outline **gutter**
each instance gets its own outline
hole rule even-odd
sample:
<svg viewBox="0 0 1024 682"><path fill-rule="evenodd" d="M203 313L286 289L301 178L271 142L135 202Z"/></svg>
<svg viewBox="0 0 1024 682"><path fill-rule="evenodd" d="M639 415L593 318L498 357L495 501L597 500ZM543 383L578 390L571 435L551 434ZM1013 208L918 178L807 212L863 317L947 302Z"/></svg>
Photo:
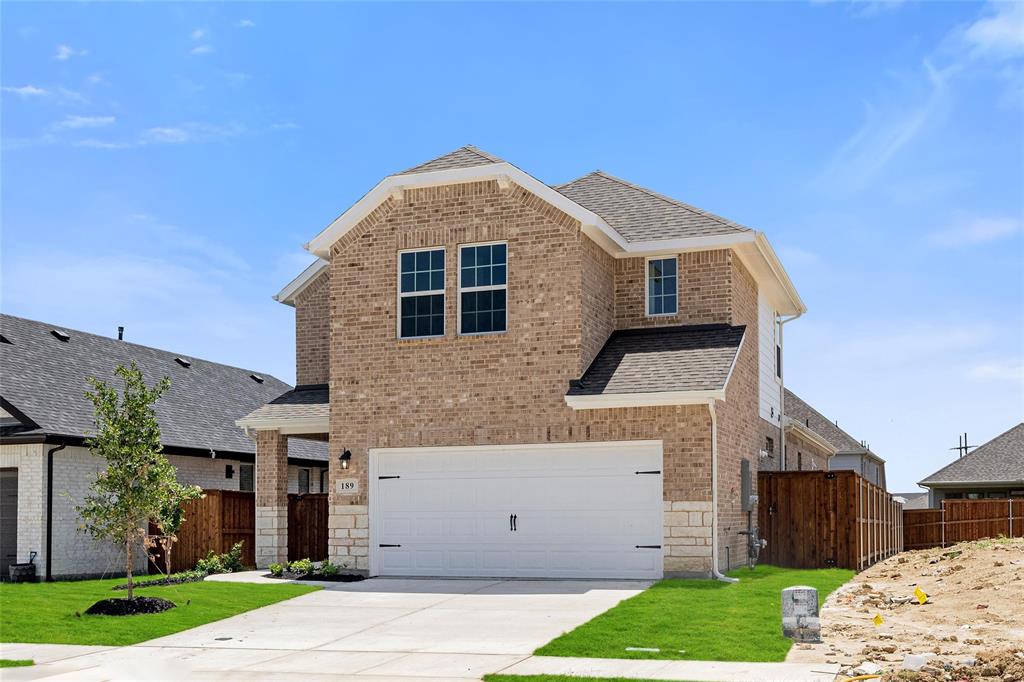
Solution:
<svg viewBox="0 0 1024 682"><path fill-rule="evenodd" d="M719 526L718 515L718 469L717 414L714 400L709 400L707 404L711 420L711 435L712 495L712 565L711 576L717 580L730 583L738 582L738 579L725 576L719 571L718 564L719 551L718 546L718 530Z"/></svg>
<svg viewBox="0 0 1024 682"><path fill-rule="evenodd" d="M45 582L52 582L52 537L53 515L53 462L54 454L66 448L67 444L63 442L61 444L48 450L47 457L47 479L46 502L47 506L46 529L46 545Z"/></svg>

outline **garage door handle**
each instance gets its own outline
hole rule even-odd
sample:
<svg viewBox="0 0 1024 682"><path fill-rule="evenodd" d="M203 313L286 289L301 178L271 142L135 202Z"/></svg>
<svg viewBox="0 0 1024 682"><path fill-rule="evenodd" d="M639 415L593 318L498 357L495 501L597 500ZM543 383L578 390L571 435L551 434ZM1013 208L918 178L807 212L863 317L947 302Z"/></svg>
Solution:
<svg viewBox="0 0 1024 682"><path fill-rule="evenodd" d="M663 547L660 545L636 545L635 548L640 549L642 548L647 549L660 549Z"/></svg>
<svg viewBox="0 0 1024 682"><path fill-rule="evenodd" d="M663 473L659 470L651 470L647 471L637 471L633 472L637 475L650 474L659 474Z"/></svg>
<svg viewBox="0 0 1024 682"><path fill-rule="evenodd" d="M513 531L517 531L517 515L514 514L512 517L512 527Z"/></svg>
<svg viewBox="0 0 1024 682"><path fill-rule="evenodd" d="M399 544L379 544L379 547L384 548L388 548L401 547L401 545Z"/></svg>

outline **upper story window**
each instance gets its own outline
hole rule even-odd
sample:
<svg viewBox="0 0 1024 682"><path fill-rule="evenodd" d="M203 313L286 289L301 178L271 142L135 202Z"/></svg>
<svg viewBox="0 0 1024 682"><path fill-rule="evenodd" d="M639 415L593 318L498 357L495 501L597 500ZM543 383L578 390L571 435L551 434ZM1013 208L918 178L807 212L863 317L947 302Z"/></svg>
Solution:
<svg viewBox="0 0 1024 682"><path fill-rule="evenodd" d="M647 264L647 316L672 315L677 314L677 260L675 256L658 259L648 259Z"/></svg>
<svg viewBox="0 0 1024 682"><path fill-rule="evenodd" d="M481 334L503 332L507 330L507 245L502 243L461 246L460 250L459 287L459 334Z"/></svg>
<svg viewBox="0 0 1024 682"><path fill-rule="evenodd" d="M399 338L416 338L440 336L444 335L445 248L434 248L421 250L400 252L399 257Z"/></svg>

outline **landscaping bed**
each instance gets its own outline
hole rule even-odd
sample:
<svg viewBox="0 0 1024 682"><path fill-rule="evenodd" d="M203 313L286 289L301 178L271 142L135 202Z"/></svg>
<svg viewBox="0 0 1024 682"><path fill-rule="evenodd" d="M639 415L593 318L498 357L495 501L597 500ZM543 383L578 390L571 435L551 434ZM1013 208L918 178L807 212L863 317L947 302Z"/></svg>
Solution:
<svg viewBox="0 0 1024 682"><path fill-rule="evenodd" d="M268 566L270 572L263 577L279 579L339 582L356 582L364 580L365 576L347 573L342 573L343 567L337 565L326 559L320 562L314 562L307 558L303 558L286 564L273 563Z"/></svg>
<svg viewBox="0 0 1024 682"><path fill-rule="evenodd" d="M123 598L104 599L95 603L84 612L89 615L118 616L126 616L159 613L176 607L175 603L166 599L155 597L137 596L131 599Z"/></svg>
<svg viewBox="0 0 1024 682"><path fill-rule="evenodd" d="M284 571L279 575L275 575L270 573L264 574L264 577L275 579L288 580L313 581L339 582L344 583L361 581L366 579L365 576L357 574L338 574L326 575L315 573L293 573L288 571Z"/></svg>
<svg viewBox="0 0 1024 682"><path fill-rule="evenodd" d="M842 569L798 570L758 565L754 570L742 569L731 572L741 582L727 583L711 580L664 580L538 649L535 655L577 657L769 662L783 661L792 644L781 632L781 589L796 585L808 585L818 588L820 600L854 576L854 571Z"/></svg>

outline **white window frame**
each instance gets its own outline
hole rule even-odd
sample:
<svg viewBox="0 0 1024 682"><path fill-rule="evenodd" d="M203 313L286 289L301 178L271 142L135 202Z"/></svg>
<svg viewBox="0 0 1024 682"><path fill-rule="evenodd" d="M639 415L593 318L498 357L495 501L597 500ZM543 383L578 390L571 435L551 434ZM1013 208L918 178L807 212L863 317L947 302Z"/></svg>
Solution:
<svg viewBox="0 0 1024 682"><path fill-rule="evenodd" d="M457 301L457 327L459 336L484 336L508 333L509 304L508 285L510 270L509 266L510 256L507 240L498 240L497 241L479 242L459 244L457 263L458 272ZM505 329L496 331L463 333L461 323L461 293L481 292L480 291L506 290L505 319ZM462 287L462 248L499 245L505 245L506 259L506 273L505 284L468 287Z"/></svg>
<svg viewBox="0 0 1024 682"><path fill-rule="evenodd" d="M679 312L679 281L680 267L678 254L670 254L672 255L649 256L645 258L644 267L644 304L645 316L653 318L678 316ZM650 313L650 287L649 264L652 261L670 260L668 259L675 259L676 263L676 272L675 276L676 284L676 310L670 313Z"/></svg>
<svg viewBox="0 0 1024 682"><path fill-rule="evenodd" d="M438 290L402 292L401 280L402 274L401 258L404 253L411 253L441 251L444 255L443 285L446 285L448 260L445 246L439 245L428 247L399 250L396 256L396 290L397 294L396 307L396 339L401 340L412 340L438 338L444 337L444 333L435 335L403 337L401 333L402 316L401 311L403 298L433 295L443 295L443 307L446 307L446 286ZM446 319L443 327L447 330Z"/></svg>

